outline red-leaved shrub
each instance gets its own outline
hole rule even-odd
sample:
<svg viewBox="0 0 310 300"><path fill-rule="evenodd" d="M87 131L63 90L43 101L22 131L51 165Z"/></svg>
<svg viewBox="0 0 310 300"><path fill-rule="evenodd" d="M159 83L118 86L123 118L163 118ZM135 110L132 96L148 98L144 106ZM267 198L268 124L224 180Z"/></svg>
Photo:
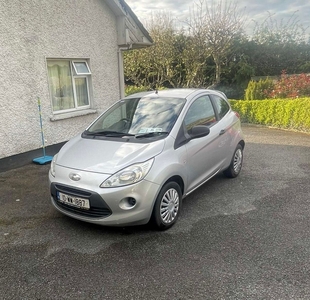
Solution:
<svg viewBox="0 0 310 300"><path fill-rule="evenodd" d="M272 90L268 92L268 98L297 98L301 97L310 96L310 75L304 73L296 75L287 75L285 70L283 70L280 79L276 81Z"/></svg>

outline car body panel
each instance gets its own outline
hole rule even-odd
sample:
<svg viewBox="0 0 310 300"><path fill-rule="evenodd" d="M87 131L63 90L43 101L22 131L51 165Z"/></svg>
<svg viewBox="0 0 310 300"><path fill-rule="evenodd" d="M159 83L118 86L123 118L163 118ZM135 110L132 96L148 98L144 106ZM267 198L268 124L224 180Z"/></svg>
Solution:
<svg viewBox="0 0 310 300"><path fill-rule="evenodd" d="M108 174L112 174L127 166L137 162L142 162L148 160L148 159L157 155L162 151L165 141L161 140L146 144L140 143L130 143L126 141L126 138L117 141L109 140L84 139L79 135L71 140L65 145L63 150L58 154L57 164L64 167L77 169L92 172Z"/></svg>

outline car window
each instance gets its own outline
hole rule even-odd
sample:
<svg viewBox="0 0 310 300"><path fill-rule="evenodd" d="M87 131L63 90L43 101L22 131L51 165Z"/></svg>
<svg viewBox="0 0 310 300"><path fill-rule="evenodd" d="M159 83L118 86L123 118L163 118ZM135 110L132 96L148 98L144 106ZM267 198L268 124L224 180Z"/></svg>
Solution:
<svg viewBox="0 0 310 300"><path fill-rule="evenodd" d="M88 134L109 131L115 131L121 133L127 133L133 135L152 133L165 133L170 132L186 100L182 98L169 98L165 97L151 98L145 97L143 98L129 99L120 101L99 118L87 129Z"/></svg>
<svg viewBox="0 0 310 300"><path fill-rule="evenodd" d="M221 120L224 117L229 110L230 108L228 103L222 98L216 95L212 95L214 102L215 105L220 118Z"/></svg>
<svg viewBox="0 0 310 300"><path fill-rule="evenodd" d="M214 111L210 98L207 96L203 96L199 98L190 106L190 107L184 119L184 121L187 131L189 132L194 126L199 125L203 125L210 126L214 123L216 122L215 112Z"/></svg>

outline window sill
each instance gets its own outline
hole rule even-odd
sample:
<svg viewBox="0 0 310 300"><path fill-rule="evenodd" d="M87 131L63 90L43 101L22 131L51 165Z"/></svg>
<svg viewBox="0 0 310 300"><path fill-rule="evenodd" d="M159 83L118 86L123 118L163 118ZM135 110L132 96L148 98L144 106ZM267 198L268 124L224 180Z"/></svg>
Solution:
<svg viewBox="0 0 310 300"><path fill-rule="evenodd" d="M97 110L93 109L88 109L86 110L75 111L71 112L61 113L50 116L50 121L55 121L72 118L76 117L83 116L91 114L93 114L97 113Z"/></svg>

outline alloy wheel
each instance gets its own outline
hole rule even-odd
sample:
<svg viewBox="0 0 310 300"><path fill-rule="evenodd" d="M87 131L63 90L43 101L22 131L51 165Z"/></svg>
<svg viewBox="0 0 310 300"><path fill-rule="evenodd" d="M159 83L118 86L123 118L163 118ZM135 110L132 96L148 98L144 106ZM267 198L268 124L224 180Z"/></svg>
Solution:
<svg viewBox="0 0 310 300"><path fill-rule="evenodd" d="M237 151L235 153L233 163L233 168L235 173L238 174L240 172L242 165L242 160L243 156L242 151L241 149L237 149Z"/></svg>
<svg viewBox="0 0 310 300"><path fill-rule="evenodd" d="M160 205L160 214L161 218L164 223L169 224L175 219L178 213L179 209L179 196L178 191L173 188L169 188L165 193L162 198Z"/></svg>

